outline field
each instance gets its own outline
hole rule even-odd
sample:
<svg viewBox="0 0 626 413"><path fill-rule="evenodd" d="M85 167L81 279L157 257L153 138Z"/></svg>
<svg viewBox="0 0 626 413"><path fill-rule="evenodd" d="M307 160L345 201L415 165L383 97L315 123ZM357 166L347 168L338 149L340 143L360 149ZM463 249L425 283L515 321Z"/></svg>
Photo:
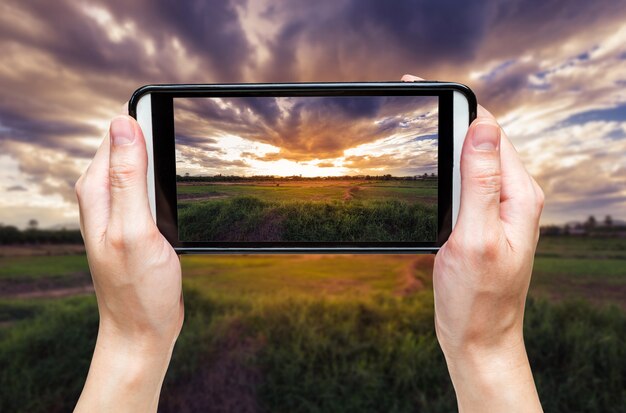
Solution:
<svg viewBox="0 0 626 413"><path fill-rule="evenodd" d="M319 179L291 180L282 179L273 181L217 182L177 183L179 235L180 239L186 241L397 241L435 240L437 231L437 180L351 180Z"/></svg>
<svg viewBox="0 0 626 413"><path fill-rule="evenodd" d="M411 412L415 411L446 412L455 410L454 393L434 334L431 273L433 256L272 255L268 256L183 256L186 320L163 389L159 412L205 411L210 412ZM541 240L535 264L525 322L527 348L545 411L592 412L620 412L626 400L626 345L623 332L626 328L626 262L623 239L546 238ZM54 290L84 285L74 277L87 269L83 255L52 257L32 257L25 261L0 257L0 280L23 280L21 294L39 290L39 298L24 299L2 290L0 305L0 411L58 412L71 410L86 375L99 321L93 295L89 291L51 299ZM44 279L53 284L42 289Z"/></svg>

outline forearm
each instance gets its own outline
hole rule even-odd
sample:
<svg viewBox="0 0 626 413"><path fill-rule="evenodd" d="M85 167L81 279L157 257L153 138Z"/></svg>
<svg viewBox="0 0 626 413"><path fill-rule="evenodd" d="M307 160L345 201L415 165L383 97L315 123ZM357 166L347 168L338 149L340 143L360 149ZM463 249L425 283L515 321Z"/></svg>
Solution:
<svg viewBox="0 0 626 413"><path fill-rule="evenodd" d="M141 340L134 339L131 341L107 331L101 327L99 333L92 361L86 383L74 412L156 412L162 383L170 361L174 340L159 343L151 339Z"/></svg>
<svg viewBox="0 0 626 413"><path fill-rule="evenodd" d="M455 389L460 413L472 413L476 412L487 413L505 412L509 413L518 412L531 413L543 411L539 400L523 341L517 345L499 350L484 351L475 348L453 356L446 355L446 360Z"/></svg>

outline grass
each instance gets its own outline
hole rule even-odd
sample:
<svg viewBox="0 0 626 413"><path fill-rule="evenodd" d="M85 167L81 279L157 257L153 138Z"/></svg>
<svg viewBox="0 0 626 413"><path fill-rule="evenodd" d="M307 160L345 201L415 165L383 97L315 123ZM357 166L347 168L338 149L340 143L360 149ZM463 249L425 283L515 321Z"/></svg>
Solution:
<svg viewBox="0 0 626 413"><path fill-rule="evenodd" d="M564 275L573 280L596 278L601 273L603 282L614 283L622 283L626 282L626 261L617 259L591 259L544 257L536 257L534 265L534 270L539 273Z"/></svg>
<svg viewBox="0 0 626 413"><path fill-rule="evenodd" d="M251 196L242 196L229 199L200 202L178 208L179 238L186 241L361 241L400 241L435 240L437 231L436 208L418 204L411 204L396 200L353 201L348 203L341 202L265 201Z"/></svg>
<svg viewBox="0 0 626 413"><path fill-rule="evenodd" d="M12 298L0 299L0 323L5 322L9 322L13 323L25 319L27 320L32 318L41 313L53 300L28 300Z"/></svg>
<svg viewBox="0 0 626 413"><path fill-rule="evenodd" d="M94 297L75 297L47 303L44 308L31 319L19 321L2 333L0 343L0 411L23 412L62 412L71 411L79 395L86 376L95 341L98 325L98 318Z"/></svg>
<svg viewBox="0 0 626 413"><path fill-rule="evenodd" d="M87 261L85 255L62 255L58 256L43 256L33 257L29 256L13 257L0 257L0 280L17 280L45 278L58 278L82 272L88 271Z"/></svg>
<svg viewBox="0 0 626 413"><path fill-rule="evenodd" d="M538 257L578 258L587 258L596 260L601 259L626 259L626 239L622 238L579 237L575 236L542 236L539 241L537 252Z"/></svg>
<svg viewBox="0 0 626 413"><path fill-rule="evenodd" d="M530 294L539 297L547 297L553 300L561 300L565 298L584 298L595 304L614 303L626 310L626 255L620 249L626 241L618 238L545 237L541 237L537 251L530 288Z"/></svg>
<svg viewBox="0 0 626 413"><path fill-rule="evenodd" d="M433 330L432 296L429 290L406 297L378 294L363 296L292 296L288 294L247 296L225 295L220 292L199 292L186 288L186 325L177 344L162 394L160 412L187 411L207 411L336 412L449 412L455 409L454 393ZM595 308L584 302L572 301L556 304L531 299L528 303L525 323L527 348L545 411L596 412L619 412L625 401L626 349L623 333L626 327L626 314L615 307ZM97 314L93 297L57 300L27 322L18 322L0 341L0 410L19 412L58 412L71 410L85 378L97 330Z"/></svg>
<svg viewBox="0 0 626 413"><path fill-rule="evenodd" d="M434 333L432 288L430 282L433 255L264 255L242 256L182 256L186 319L163 389L159 412L208 411L329 412L447 412L456 410L454 394ZM614 258L619 252L620 240L592 240L595 253L586 251L581 240L541 240L525 317L526 346L545 411L591 412L621 412L626 402L626 315L622 291L626 282L626 260ZM55 299L0 299L0 411L33 412L71 411L84 382L97 333L97 310L93 296ZM1 269L13 264L17 276L44 278L88 270L83 255L73 259L63 256L57 265L47 257L30 257L25 260L0 259ZM398 290L409 273L422 282L423 289L407 295Z"/></svg>
<svg viewBox="0 0 626 413"><path fill-rule="evenodd" d="M415 265L416 257L406 255L402 256L387 255L383 256L317 255L282 255L241 257L229 255L211 257L197 256L185 256L181 259L185 276L184 284L203 293L211 292L223 295L275 295L284 292L290 294L304 294L316 296L341 295L358 296L380 293L392 293L398 287L404 273L408 270L425 284L429 284L432 256L419 256L419 262L426 262L423 266Z"/></svg>
<svg viewBox="0 0 626 413"><path fill-rule="evenodd" d="M182 203L191 203L195 201L184 201L185 196L229 197L250 196L266 201L287 201L291 200L308 201L342 201L350 188L359 188L354 193L355 197L361 200L379 200L391 197L409 202L415 202L421 197L437 197L437 181L366 181L362 180L350 181L331 181L300 181L275 183L271 182L262 182L246 184L221 184L177 185L177 193Z"/></svg>

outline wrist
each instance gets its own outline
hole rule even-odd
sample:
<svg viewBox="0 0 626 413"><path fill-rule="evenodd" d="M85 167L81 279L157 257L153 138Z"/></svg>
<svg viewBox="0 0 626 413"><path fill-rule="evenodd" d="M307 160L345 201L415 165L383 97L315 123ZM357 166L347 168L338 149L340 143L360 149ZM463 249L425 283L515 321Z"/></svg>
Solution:
<svg viewBox="0 0 626 413"><path fill-rule="evenodd" d="M134 317L122 316L116 313L112 314L106 307L99 304L100 319L98 333L98 339L104 343L126 348L136 353L161 353L171 351L181 331L183 318L182 311L180 315L176 314L166 317L152 317L140 316Z"/></svg>
<svg viewBox="0 0 626 413"><path fill-rule="evenodd" d="M152 337L130 337L124 336L105 328L101 324L88 377L79 401L74 412L90 411L105 412L115 412L156 411L161 388L170 360L175 340L168 341L156 340Z"/></svg>
<svg viewBox="0 0 626 413"><path fill-rule="evenodd" d="M476 347L452 354L444 353L450 374L456 393L460 412L499 412L503 411L512 412L541 412L541 408L523 340L508 346L486 348Z"/></svg>

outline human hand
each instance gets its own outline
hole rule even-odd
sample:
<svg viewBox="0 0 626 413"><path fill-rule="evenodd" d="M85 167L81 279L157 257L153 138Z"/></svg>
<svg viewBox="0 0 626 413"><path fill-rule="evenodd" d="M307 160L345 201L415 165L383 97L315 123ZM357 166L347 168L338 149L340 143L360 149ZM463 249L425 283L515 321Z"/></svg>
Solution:
<svg viewBox="0 0 626 413"><path fill-rule="evenodd" d="M175 252L156 227L150 211L147 190L147 157L145 141L141 129L134 119L126 115L119 115L112 120L108 136L104 139L87 171L76 182L76 192L79 203L81 232L85 243L89 265L94 284L100 316L98 339L88 378L75 411L156 411L160 389L175 341L181 329L184 315L182 295L180 262Z"/></svg>
<svg viewBox="0 0 626 413"><path fill-rule="evenodd" d="M492 115L480 106L478 116L469 129L462 149L461 162L461 194L459 215L454 230L435 258L433 277L436 333L447 362L456 391L460 410L485 412L496 411L541 411L526 354L523 338L523 321L525 301L530 281L535 250L539 234L539 220L545 197L540 187L526 170L513 146ZM405 75L403 81L422 80L413 76Z"/></svg>

